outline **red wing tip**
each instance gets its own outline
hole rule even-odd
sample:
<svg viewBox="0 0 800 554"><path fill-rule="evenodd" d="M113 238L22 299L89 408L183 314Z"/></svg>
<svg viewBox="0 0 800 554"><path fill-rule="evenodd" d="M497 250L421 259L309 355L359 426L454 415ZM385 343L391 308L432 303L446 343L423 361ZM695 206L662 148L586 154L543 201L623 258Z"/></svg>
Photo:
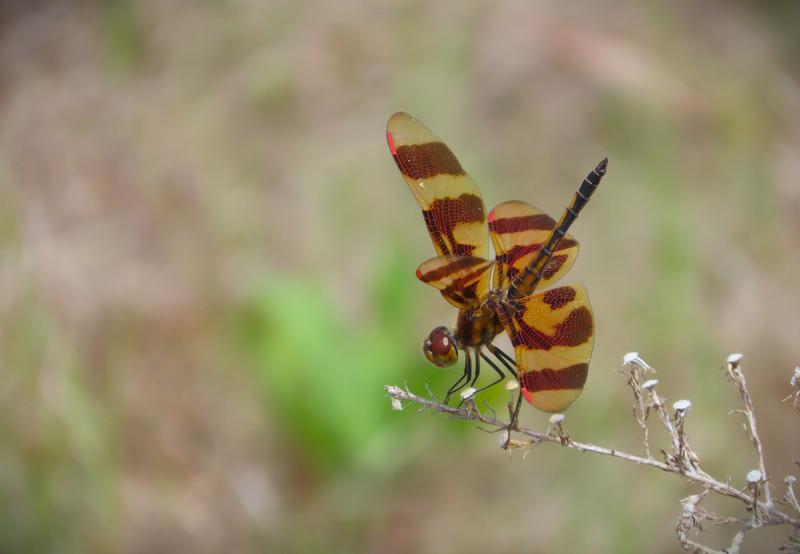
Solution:
<svg viewBox="0 0 800 554"><path fill-rule="evenodd" d="M533 404L532 397L530 392L527 388L523 387L521 389L523 395L528 402L528 403Z"/></svg>
<svg viewBox="0 0 800 554"><path fill-rule="evenodd" d="M386 133L388 145L390 149L391 154L394 156L396 155L396 150L391 132L387 131Z"/></svg>
<svg viewBox="0 0 800 554"><path fill-rule="evenodd" d="M423 274L421 270L419 269L417 269L416 272L416 276L419 280L423 280Z"/></svg>

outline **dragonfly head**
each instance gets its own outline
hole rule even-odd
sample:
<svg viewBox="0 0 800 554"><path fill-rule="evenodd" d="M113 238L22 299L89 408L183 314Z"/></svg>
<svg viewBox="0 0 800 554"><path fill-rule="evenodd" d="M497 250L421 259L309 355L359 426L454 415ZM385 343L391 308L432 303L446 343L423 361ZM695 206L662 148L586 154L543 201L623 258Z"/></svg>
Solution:
<svg viewBox="0 0 800 554"><path fill-rule="evenodd" d="M444 326L439 326L432 330L423 342L423 353L428 360L435 365L443 368L451 366L457 362L458 358L458 349L452 331L448 328Z"/></svg>

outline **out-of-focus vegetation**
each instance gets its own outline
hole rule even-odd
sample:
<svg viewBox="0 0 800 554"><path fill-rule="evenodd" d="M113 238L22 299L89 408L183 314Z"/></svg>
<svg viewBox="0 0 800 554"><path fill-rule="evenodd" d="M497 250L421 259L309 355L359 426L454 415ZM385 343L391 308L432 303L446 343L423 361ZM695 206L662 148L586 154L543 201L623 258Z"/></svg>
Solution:
<svg viewBox="0 0 800 554"><path fill-rule="evenodd" d="M487 205L521 198L557 215L588 170L606 154L611 160L608 177L573 229L583 251L568 279L587 284L597 319L596 347L587 388L567 417L567 429L577 437L634 450L639 441L621 378L613 372L624 352L634 349L658 369L664 393L694 401L689 433L713 471L741 483L754 462L738 421L726 414L737 402L717 369L728 352L742 351L772 472L783 476L799 456L795 413L784 403L790 372L800 361L800 184L800 91L794 2L565 3L196 1L30 2L19 0L0 4L0 549L4 552L674 552L678 499L693 491L664 476L547 447L509 458L494 439L461 422L390 410L381 388L386 382L443 392L455 376L426 366L418 348L423 334L455 315L444 301L414 278L415 265L433 254L417 207L394 167L382 137L386 118L397 109L414 113L447 141L482 188ZM752 550L774 547L782 537L768 533L747 537ZM542 427L547 417L527 407L523 418ZM507 397L498 389L485 398L500 410Z"/></svg>

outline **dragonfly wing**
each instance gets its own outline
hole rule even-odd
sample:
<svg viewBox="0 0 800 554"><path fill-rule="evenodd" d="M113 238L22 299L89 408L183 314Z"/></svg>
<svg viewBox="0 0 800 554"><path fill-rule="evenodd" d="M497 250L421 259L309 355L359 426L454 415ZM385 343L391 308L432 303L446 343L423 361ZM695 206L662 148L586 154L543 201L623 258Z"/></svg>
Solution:
<svg viewBox="0 0 800 554"><path fill-rule="evenodd" d="M556 226L556 220L530 204L520 201L509 201L501 204L494 208L488 217L490 233L495 250L497 267L494 276L494 288L506 288L510 282L535 256ZM545 266L537 288L544 288L557 282L573 265L578 254L579 248L578 242L568 233L562 238L551 259Z"/></svg>
<svg viewBox="0 0 800 554"><path fill-rule="evenodd" d="M422 263L417 270L416 275L422 281L440 290L447 301L459 308L464 308L476 305L487 291L494 262L479 257L467 256L446 255L433 258Z"/></svg>
<svg viewBox="0 0 800 554"><path fill-rule="evenodd" d="M463 169L455 156L445 143L422 123L408 114L400 112L390 118L387 125L387 142L397 166L422 210L425 222L435 248L439 255L454 255L488 257L488 237L484 204L477 185Z"/></svg>
<svg viewBox="0 0 800 554"><path fill-rule="evenodd" d="M593 345L594 322L592 312L585 289L578 285L567 285L525 297L517 301L516 308L508 305L501 314L501 319L515 349L520 386L524 396L533 406L548 412L562 412L579 396L586 382Z"/></svg>

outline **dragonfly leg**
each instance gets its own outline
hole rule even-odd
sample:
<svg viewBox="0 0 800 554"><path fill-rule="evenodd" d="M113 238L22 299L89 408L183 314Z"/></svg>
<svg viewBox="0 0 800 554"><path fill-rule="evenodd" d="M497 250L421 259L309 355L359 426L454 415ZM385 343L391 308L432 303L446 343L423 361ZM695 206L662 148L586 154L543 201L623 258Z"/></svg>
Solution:
<svg viewBox="0 0 800 554"><path fill-rule="evenodd" d="M520 389L518 396L515 408L511 416L509 423L507 427L506 436L506 441L504 446L503 444L503 448L507 449L509 443L511 438L511 431L518 429L518 418L521 406L523 395Z"/></svg>
<svg viewBox="0 0 800 554"><path fill-rule="evenodd" d="M500 368L485 354L481 351L479 351L480 357L484 359L494 370L498 375L497 379L491 383L478 389L476 393L487 389L499 383L504 380L506 376Z"/></svg>
<svg viewBox="0 0 800 554"><path fill-rule="evenodd" d="M516 361L512 358L500 348L492 344L488 344L487 349L498 358L508 371L516 378L518 378L517 372L514 368L516 365Z"/></svg>
<svg viewBox="0 0 800 554"><path fill-rule="evenodd" d="M502 362L506 369L518 380L518 374L512 366L516 366L515 360L497 346L490 344L486 346L495 356L498 359ZM516 405L512 413L507 429L507 441L510 441L511 431L517 428L520 409L523 396L521 389L518 394ZM506 447L508 443L506 442Z"/></svg>
<svg viewBox="0 0 800 554"><path fill-rule="evenodd" d="M480 346L474 351L475 355L475 373L473 378L470 383L470 387L474 387L474 386L478 379L480 374L480 361L479 354Z"/></svg>
<svg viewBox="0 0 800 554"><path fill-rule="evenodd" d="M453 384L447 392L445 397L444 404L448 404L450 397L456 392L468 384L471 378L471 354L467 348L466 353L466 357L464 371L460 378Z"/></svg>

